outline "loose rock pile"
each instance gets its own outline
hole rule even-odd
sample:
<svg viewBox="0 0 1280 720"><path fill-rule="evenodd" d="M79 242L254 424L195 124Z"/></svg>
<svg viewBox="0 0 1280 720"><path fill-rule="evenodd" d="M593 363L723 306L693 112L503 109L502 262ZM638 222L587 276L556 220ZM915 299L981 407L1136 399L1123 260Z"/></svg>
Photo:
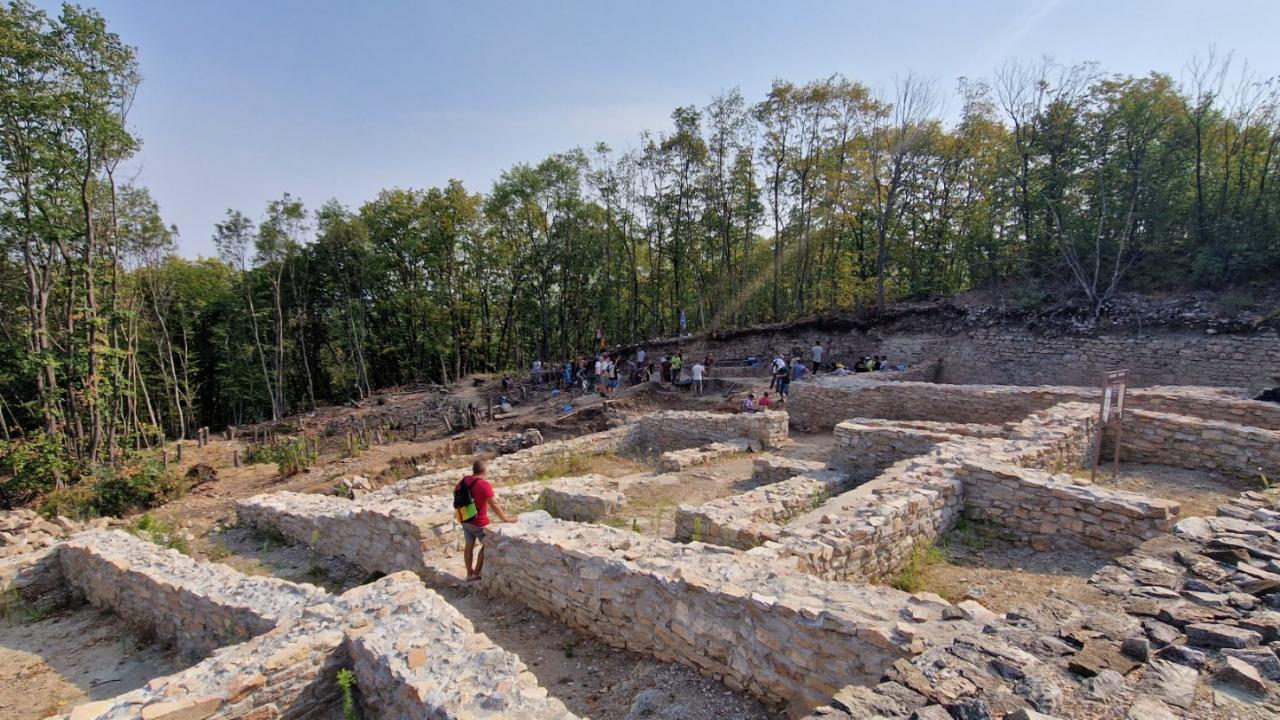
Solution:
<svg viewBox="0 0 1280 720"><path fill-rule="evenodd" d="M99 518L84 522L78 522L62 516L47 520L31 509L19 509L0 513L0 558L8 557L52 546L61 539L85 529L100 529L115 525L122 525L124 521L112 518Z"/></svg>

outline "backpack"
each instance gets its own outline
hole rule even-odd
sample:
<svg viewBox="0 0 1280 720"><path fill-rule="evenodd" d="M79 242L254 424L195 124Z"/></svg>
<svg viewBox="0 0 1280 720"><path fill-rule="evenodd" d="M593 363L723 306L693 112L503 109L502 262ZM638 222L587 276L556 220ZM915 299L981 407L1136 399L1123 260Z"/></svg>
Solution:
<svg viewBox="0 0 1280 720"><path fill-rule="evenodd" d="M464 478L455 486L453 504L456 516L459 522L467 522L474 519L478 513L471 487L466 483Z"/></svg>

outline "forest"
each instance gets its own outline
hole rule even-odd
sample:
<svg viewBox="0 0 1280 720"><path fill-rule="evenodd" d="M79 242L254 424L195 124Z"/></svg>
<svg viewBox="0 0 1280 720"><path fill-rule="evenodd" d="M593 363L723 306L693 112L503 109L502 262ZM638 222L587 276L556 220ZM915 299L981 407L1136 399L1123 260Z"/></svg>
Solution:
<svg viewBox="0 0 1280 720"><path fill-rule="evenodd" d="M121 170L142 146L128 115L142 81L137 54L96 11L67 4L56 17L20 0L0 5L0 262L0 429L4 503L21 501L77 477L101 474L168 438L187 437L198 427L249 423L366 397L375 389L525 366L535 358L556 362L589 347L598 329L611 345L673 334L683 312L690 332L781 320L829 310L874 312L897 300L950 294L982 287L1016 287L1030 305L1045 286L1065 287L1097 315L1118 291L1234 287L1276 278L1280 254L1280 85L1221 53L1194 58L1173 74L1114 75L1095 65L1009 60L985 78L962 78L952 87L908 73L881 91L839 74L802 83L778 79L763 98L731 91L673 110L666 130L641 134L627 153L596 143L510 166L488 187L387 188L357 207L282 194L262 208L229 208L213 234L218 257L190 259L177 253L178 234L147 191Z"/></svg>

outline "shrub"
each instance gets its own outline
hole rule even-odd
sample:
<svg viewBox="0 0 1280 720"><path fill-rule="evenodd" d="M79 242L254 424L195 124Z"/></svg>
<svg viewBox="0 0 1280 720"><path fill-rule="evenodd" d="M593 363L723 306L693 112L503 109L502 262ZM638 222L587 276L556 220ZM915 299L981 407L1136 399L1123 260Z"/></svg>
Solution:
<svg viewBox="0 0 1280 720"><path fill-rule="evenodd" d="M929 567L948 561L944 550L931 542L921 539L914 544L910 555L891 583L893 587L906 592L918 592L924 590L927 584L924 577L925 572Z"/></svg>
<svg viewBox="0 0 1280 720"><path fill-rule="evenodd" d="M70 463L65 459L66 449L57 439L39 430L26 439L11 441L0 441L0 473L11 476L0 482L0 500L10 507L27 502L38 496L55 490L59 478L66 478L70 469Z"/></svg>
<svg viewBox="0 0 1280 720"><path fill-rule="evenodd" d="M247 463L253 464L273 462L277 464L280 474L288 476L298 474L309 467L316 459L316 455L312 451L305 438L299 438L281 442L251 446L246 454Z"/></svg>
<svg viewBox="0 0 1280 720"><path fill-rule="evenodd" d="M185 491L185 481L172 472L166 470L160 462L154 459L148 459L134 465L105 471L96 486L96 510L103 515L121 516L135 509L146 509L154 507L181 496Z"/></svg>
<svg viewBox="0 0 1280 720"><path fill-rule="evenodd" d="M142 514L128 528L129 532L139 537L164 547L174 549L183 554L190 554L190 548L186 537L173 522L159 519L149 514Z"/></svg>

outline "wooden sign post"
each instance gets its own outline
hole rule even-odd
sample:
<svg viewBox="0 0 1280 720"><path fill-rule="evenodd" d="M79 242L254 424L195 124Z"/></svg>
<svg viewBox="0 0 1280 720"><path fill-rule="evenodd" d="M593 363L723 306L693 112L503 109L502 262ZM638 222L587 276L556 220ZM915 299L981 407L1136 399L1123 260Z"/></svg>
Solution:
<svg viewBox="0 0 1280 720"><path fill-rule="evenodd" d="M1118 477L1122 429L1122 422L1125 396L1129 371L1125 369L1106 371L1104 376L1098 428L1094 445L1091 481L1095 479L1101 452L1101 447L1105 426L1114 422L1114 442L1113 471Z"/></svg>

